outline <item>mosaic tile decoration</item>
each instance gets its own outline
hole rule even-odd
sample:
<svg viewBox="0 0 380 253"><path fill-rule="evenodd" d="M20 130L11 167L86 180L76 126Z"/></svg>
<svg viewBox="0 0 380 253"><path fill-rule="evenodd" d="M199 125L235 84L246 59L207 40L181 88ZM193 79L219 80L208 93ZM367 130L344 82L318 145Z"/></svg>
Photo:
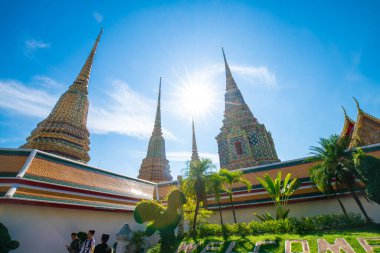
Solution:
<svg viewBox="0 0 380 253"><path fill-rule="evenodd" d="M231 170L279 162L272 137L270 132L267 131L264 125L259 123L252 113L245 101L233 77L223 50L224 62L225 60L226 82L225 105L223 124L220 134L216 137L218 145L218 150L221 168L226 168Z"/></svg>
<svg viewBox="0 0 380 253"><path fill-rule="evenodd" d="M172 177L170 173L170 169L169 162L166 158L165 145L165 141L162 134L161 123L161 79L160 77L158 100L154 128L148 145L147 156L143 160L139 172L138 178L146 180L153 182L158 182L171 181Z"/></svg>
<svg viewBox="0 0 380 253"><path fill-rule="evenodd" d="M44 120L40 122L27 139L27 143L21 146L21 148L30 149L37 149L86 163L91 159L88 154L89 148L89 133L86 126L89 102L87 97L88 93L88 85L92 66L95 54L102 32L101 30L89 55L85 63L75 81L63 95L59 99L49 116Z"/></svg>

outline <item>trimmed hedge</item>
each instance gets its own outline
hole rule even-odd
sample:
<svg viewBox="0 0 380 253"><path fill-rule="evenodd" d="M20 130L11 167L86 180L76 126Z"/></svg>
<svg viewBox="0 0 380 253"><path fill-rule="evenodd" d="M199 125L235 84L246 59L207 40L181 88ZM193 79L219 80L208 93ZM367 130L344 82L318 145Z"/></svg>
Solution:
<svg viewBox="0 0 380 253"><path fill-rule="evenodd" d="M345 215L320 215L312 217L303 217L300 219L293 218L267 221L263 222L257 221L252 221L248 223L226 224L222 226L219 224L204 224L198 227L198 230L199 237L228 235L238 235L242 236L267 233L302 233L312 231L328 230L361 226L365 224L364 220L362 219L361 215L357 214L349 213L347 218Z"/></svg>

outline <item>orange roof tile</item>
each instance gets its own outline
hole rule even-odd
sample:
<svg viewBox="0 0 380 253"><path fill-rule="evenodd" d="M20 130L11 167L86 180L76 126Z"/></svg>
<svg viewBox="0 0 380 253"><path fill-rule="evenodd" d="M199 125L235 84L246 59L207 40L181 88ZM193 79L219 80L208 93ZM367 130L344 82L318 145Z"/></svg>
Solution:
<svg viewBox="0 0 380 253"><path fill-rule="evenodd" d="M38 153L30 165L24 177L25 178L41 181L82 188L99 191L124 195L131 197L138 198L151 199L153 196L154 184L151 184L134 179L125 177L101 170L96 169L89 166L76 163L71 163L66 160L62 160L39 153Z"/></svg>
<svg viewBox="0 0 380 253"><path fill-rule="evenodd" d="M23 156L17 155L12 155L0 154L0 177L11 177L16 176L21 169L25 163L28 157L27 155L21 155Z"/></svg>

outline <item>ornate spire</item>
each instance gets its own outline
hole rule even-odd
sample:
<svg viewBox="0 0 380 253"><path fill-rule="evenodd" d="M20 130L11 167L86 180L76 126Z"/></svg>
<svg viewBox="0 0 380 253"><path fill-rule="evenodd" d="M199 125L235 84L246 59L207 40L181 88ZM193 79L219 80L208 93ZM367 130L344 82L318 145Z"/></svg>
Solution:
<svg viewBox="0 0 380 253"><path fill-rule="evenodd" d="M170 169L169 162L166 158L165 145L165 141L162 135L161 122L161 104L160 106L161 98L161 77L160 79L158 97L158 101L154 126L153 132L148 145L147 156L143 160L139 172L138 178L154 182L160 182L173 180L170 174Z"/></svg>
<svg viewBox="0 0 380 253"><path fill-rule="evenodd" d="M161 122L161 76L160 78L159 85L158 100L156 112L155 121L154 127L153 134L157 134L162 135Z"/></svg>
<svg viewBox="0 0 380 253"><path fill-rule="evenodd" d="M194 119L192 119L192 151L191 162L195 161L199 161L199 157L197 147L195 132L194 121Z"/></svg>
<svg viewBox="0 0 380 253"><path fill-rule="evenodd" d="M88 92L87 89L94 57L103 30L102 28L87 59L79 74L72 85L69 88L59 99L55 106L47 118L39 123L28 138L27 143L20 147L25 148L37 149L55 154L83 162L88 162L90 158L87 152L89 151L89 133L86 126L87 122L88 108L89 104L87 96Z"/></svg>
<svg viewBox="0 0 380 253"><path fill-rule="evenodd" d="M233 77L226 59L225 53L222 47L223 56L225 64L226 80L225 106L224 118L223 122L228 125L239 120L242 116L250 119L248 120L252 120L257 124L257 120L252 113L245 101Z"/></svg>
<svg viewBox="0 0 380 253"><path fill-rule="evenodd" d="M222 48L223 56L225 65L226 79L225 107L223 125L219 134L216 138L218 143L218 150L221 168L226 168L231 170L264 164L279 162L270 132L267 131L264 125L259 123L252 113L245 101L233 77L225 56L224 48Z"/></svg>
<svg viewBox="0 0 380 253"><path fill-rule="evenodd" d="M230 68L226 59L225 53L223 48L222 46L222 50L224 59L225 66L226 82L226 90L227 90L234 88L238 88L237 87L236 83L232 75Z"/></svg>
<svg viewBox="0 0 380 253"><path fill-rule="evenodd" d="M360 109L360 105L358 101L354 96L353 98L356 104L357 108L359 114L363 112L361 108Z"/></svg>
<svg viewBox="0 0 380 253"><path fill-rule="evenodd" d="M71 90L79 90L85 92L87 95L88 91L87 90L91 72L92 67L94 58L99 41L103 32L103 28L101 28L97 38L87 59L76 79L72 85L70 87Z"/></svg>

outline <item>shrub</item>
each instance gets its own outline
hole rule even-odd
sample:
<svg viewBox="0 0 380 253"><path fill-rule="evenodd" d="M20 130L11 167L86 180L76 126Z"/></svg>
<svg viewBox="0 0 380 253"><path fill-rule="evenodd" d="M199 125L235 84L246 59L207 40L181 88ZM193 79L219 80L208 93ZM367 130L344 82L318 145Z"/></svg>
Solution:
<svg viewBox="0 0 380 253"><path fill-rule="evenodd" d="M248 223L226 224L222 226L218 224L204 224L199 227L198 232L200 237L227 235L240 235L242 236L266 233L274 233L278 234L283 233L304 233L304 232L344 228L355 227L365 224L360 214L349 213L347 217L344 215L320 215L312 217L303 217L299 219L294 218L264 221L265 222L257 221L252 221Z"/></svg>
<svg viewBox="0 0 380 253"><path fill-rule="evenodd" d="M82 231L81 231L77 233L77 236L80 241L81 245L87 238L87 233Z"/></svg>
<svg viewBox="0 0 380 253"><path fill-rule="evenodd" d="M294 228L294 232L300 233L310 231L326 230L333 229L338 229L351 227L355 227L366 224L365 223L360 214L349 213L346 217L344 214L338 215L320 215L312 217L303 217L299 220L292 218L291 220Z"/></svg>
<svg viewBox="0 0 380 253"><path fill-rule="evenodd" d="M222 235L222 226L219 224L203 224L198 227L198 233L200 237L205 237L211 235Z"/></svg>
<svg viewBox="0 0 380 253"><path fill-rule="evenodd" d="M11 238L8 232L8 230L1 222L0 225L0 253L6 253L19 247L19 242L14 240L11 240Z"/></svg>
<svg viewBox="0 0 380 253"><path fill-rule="evenodd" d="M134 213L134 217L136 222L141 224L147 222L147 227L145 231L145 236L150 236L154 234L154 232L158 231L161 239L161 252L169 252L174 246L174 242L176 241L176 237L174 231L180 221L180 216L178 213L178 208L182 207L183 204L186 203L186 198L184 194L179 190L174 190L169 193L168 198L168 204L166 208L154 201L142 201L137 204Z"/></svg>

